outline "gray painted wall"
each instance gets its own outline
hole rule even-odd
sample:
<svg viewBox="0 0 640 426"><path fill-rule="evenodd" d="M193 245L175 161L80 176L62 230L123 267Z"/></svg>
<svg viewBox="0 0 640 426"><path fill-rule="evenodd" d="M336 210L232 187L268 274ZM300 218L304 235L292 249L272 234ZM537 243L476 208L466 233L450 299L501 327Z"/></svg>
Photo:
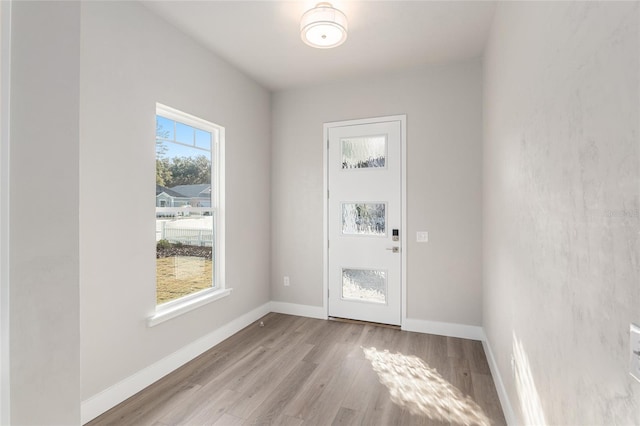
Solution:
<svg viewBox="0 0 640 426"><path fill-rule="evenodd" d="M322 307L323 199L323 123L327 122L407 113L408 155L407 185L408 197L408 317L412 318L470 325L481 325L481 223L482 205L481 196L482 74L480 60L444 66L427 66L387 75L352 79L316 87L278 92L273 95L271 263L271 300ZM430 243L415 243L415 233L422 230L429 231ZM284 274L290 276L291 287L282 286Z"/></svg>
<svg viewBox="0 0 640 426"><path fill-rule="evenodd" d="M484 79L484 326L519 424L640 424L640 384L629 376L629 322L640 322L640 287L639 213L638 3L553 2L499 3L485 58Z"/></svg>
<svg viewBox="0 0 640 426"><path fill-rule="evenodd" d="M234 319L269 301L270 151L270 96L268 92L136 2L85 2L82 6L80 153L80 244L82 399L86 399L159 360ZM224 126L226 130L226 284L233 289L231 295L151 328L147 327L146 320L155 310L155 135L155 105L156 101ZM112 209L109 200L117 200L122 208Z"/></svg>
<svg viewBox="0 0 640 426"><path fill-rule="evenodd" d="M79 105L80 4L76 2L13 2L12 16L10 184L9 211L11 220L9 232L10 270L10 324L11 424L21 425L34 424L78 424L80 420L79 245L78 213L79 199L78 169L79 145L78 121Z"/></svg>
<svg viewBox="0 0 640 426"><path fill-rule="evenodd" d="M10 368L9 357L10 353L9 324L9 259L8 255L9 219L8 213L9 209L9 115L10 71L10 2L0 2L0 424L10 424L9 414L10 404L9 394L10 388Z"/></svg>

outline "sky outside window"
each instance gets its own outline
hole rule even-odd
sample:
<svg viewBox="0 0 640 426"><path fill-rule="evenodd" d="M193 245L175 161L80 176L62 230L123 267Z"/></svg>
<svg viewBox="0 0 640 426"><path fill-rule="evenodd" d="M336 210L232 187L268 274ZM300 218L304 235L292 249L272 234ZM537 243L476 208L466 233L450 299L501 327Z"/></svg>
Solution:
<svg viewBox="0 0 640 426"><path fill-rule="evenodd" d="M203 155L211 161L211 154L212 136L210 132L195 128L166 118L161 116L156 116L157 128L157 141L164 149L163 158L184 157L191 157Z"/></svg>

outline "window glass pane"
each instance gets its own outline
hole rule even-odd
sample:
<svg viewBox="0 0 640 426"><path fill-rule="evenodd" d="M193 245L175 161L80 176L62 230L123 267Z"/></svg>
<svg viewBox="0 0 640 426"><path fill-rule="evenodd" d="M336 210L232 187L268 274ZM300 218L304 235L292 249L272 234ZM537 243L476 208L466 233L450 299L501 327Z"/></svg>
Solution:
<svg viewBox="0 0 640 426"><path fill-rule="evenodd" d="M212 170L211 133L175 121L176 131L175 140L172 135L166 140L156 139L156 288L157 304L162 304L210 288L214 286L215 258L215 212L212 208ZM173 126L174 121L157 116L157 127ZM196 130L200 133L200 141L208 141L208 146L203 142L201 148L194 146Z"/></svg>
<svg viewBox="0 0 640 426"><path fill-rule="evenodd" d="M160 225L164 233L164 238L158 241L156 265L156 291L157 305L212 287L214 265L213 267L212 244L213 239L212 216L205 218L200 218L192 216L174 220L165 218Z"/></svg>
<svg viewBox="0 0 640 426"><path fill-rule="evenodd" d="M386 136L383 135L379 136L372 136L342 139L342 169L379 168L385 167L386 159Z"/></svg>
<svg viewBox="0 0 640 426"><path fill-rule="evenodd" d="M359 269L342 269L342 298L345 299L362 301L374 303L386 303L387 286L386 271Z"/></svg>
<svg viewBox="0 0 640 426"><path fill-rule="evenodd" d="M196 140L195 143L197 147L203 148L209 150L211 150L211 133L199 129L195 129Z"/></svg>
<svg viewBox="0 0 640 426"><path fill-rule="evenodd" d="M210 177L210 171L205 169L204 164L199 164L195 170L197 161L200 157L204 157L209 166L212 156L210 151L206 151L194 147L190 147L173 143L168 144L167 155L176 165L173 170L176 174L175 179L178 181L184 181L190 183L209 183Z"/></svg>
<svg viewBox="0 0 640 426"><path fill-rule="evenodd" d="M386 234L386 211L384 203L342 203L342 233L348 235L371 235L378 236Z"/></svg>
<svg viewBox="0 0 640 426"><path fill-rule="evenodd" d="M175 141L190 145L194 145L194 128L190 126L177 122L176 123L176 134Z"/></svg>
<svg viewBox="0 0 640 426"><path fill-rule="evenodd" d="M156 116L156 137L159 138L174 140L175 139L174 130L174 121L173 121L161 116Z"/></svg>

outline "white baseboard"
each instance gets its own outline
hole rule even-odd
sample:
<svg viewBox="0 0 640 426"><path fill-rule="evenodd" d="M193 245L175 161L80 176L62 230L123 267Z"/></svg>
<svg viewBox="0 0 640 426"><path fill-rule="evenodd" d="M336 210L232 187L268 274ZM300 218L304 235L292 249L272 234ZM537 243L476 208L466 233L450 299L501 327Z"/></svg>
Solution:
<svg viewBox="0 0 640 426"><path fill-rule="evenodd" d="M284 302L270 301L271 312L314 318L321 319L327 319L325 308L320 306L315 306L296 304L288 303Z"/></svg>
<svg viewBox="0 0 640 426"><path fill-rule="evenodd" d="M482 327L452 323L413 319L407 319L403 319L402 330L407 331L461 338L481 341L484 340L484 333Z"/></svg>
<svg viewBox="0 0 640 426"><path fill-rule="evenodd" d="M81 407L81 423L85 424L163 377L239 331L270 312L270 303L267 303L235 319L168 356L82 402Z"/></svg>
<svg viewBox="0 0 640 426"><path fill-rule="evenodd" d="M516 418L500 373L489 342L486 335L482 342L483 346L491 372L496 388L503 411L507 425L516 425L517 423Z"/></svg>

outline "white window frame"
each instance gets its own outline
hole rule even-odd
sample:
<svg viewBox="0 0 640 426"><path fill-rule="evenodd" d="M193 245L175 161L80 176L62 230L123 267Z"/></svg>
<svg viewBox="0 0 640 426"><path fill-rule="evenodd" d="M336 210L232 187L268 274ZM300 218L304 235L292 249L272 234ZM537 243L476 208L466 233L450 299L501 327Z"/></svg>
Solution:
<svg viewBox="0 0 640 426"><path fill-rule="evenodd" d="M214 224L214 274L212 287L156 306L155 311L148 319L148 326L152 327L165 321L171 319L209 303L227 296L231 293L232 288L226 288L225 281L225 210L224 206L225 194L225 186L224 182L225 172L225 128L221 126L156 102L156 114L201 130L211 131L212 139L211 153L212 157L212 179L211 210L213 210Z"/></svg>

